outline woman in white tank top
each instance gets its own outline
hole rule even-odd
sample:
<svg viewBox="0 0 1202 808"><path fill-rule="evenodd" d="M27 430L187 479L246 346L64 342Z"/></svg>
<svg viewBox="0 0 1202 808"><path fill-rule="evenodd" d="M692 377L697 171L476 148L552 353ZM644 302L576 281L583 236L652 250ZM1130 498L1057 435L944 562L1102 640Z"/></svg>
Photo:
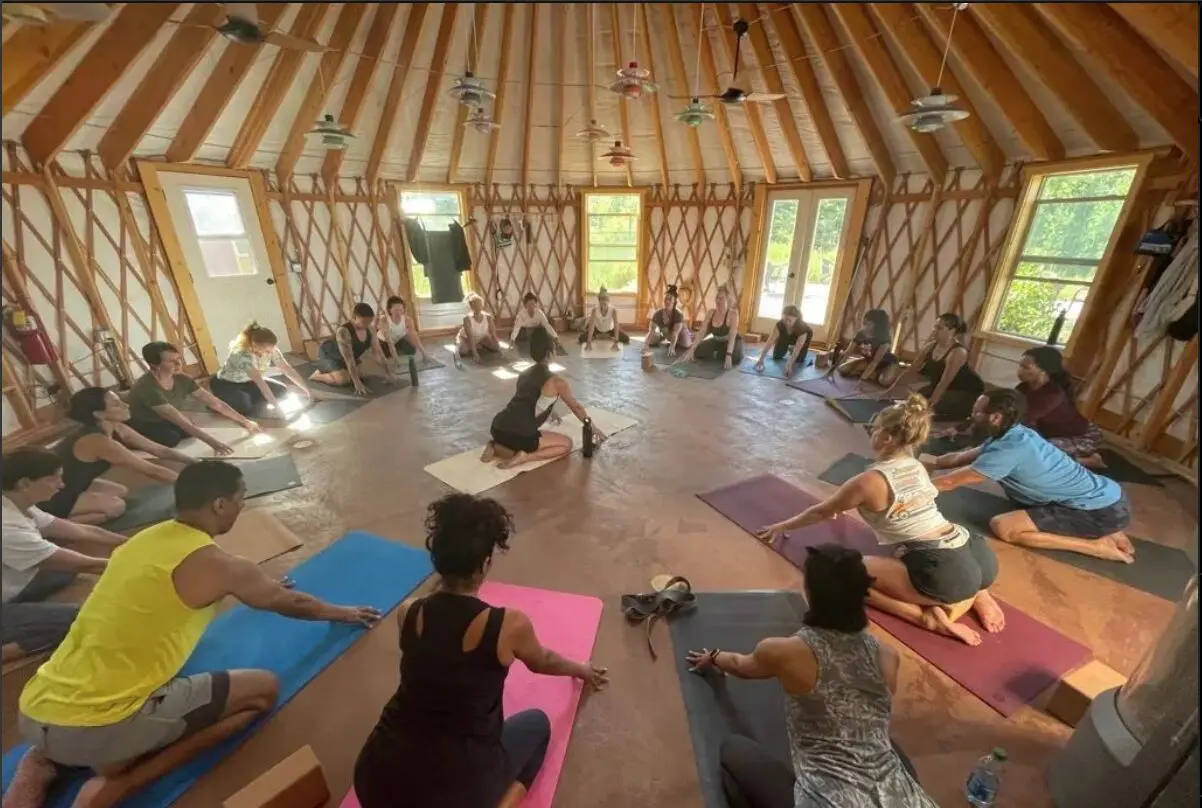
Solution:
<svg viewBox="0 0 1202 808"><path fill-rule="evenodd" d="M399 360L401 355L410 356L419 355L424 362L428 357L417 332L413 327L407 314L405 302L399 296L392 296L387 299L384 316L381 317L377 330L377 337L387 360Z"/></svg>
<svg viewBox="0 0 1202 808"><path fill-rule="evenodd" d="M971 645L980 645L981 637L971 626L949 619L953 606L971 604L980 625L993 634L1004 629L1004 614L987 590L997 576L997 559L983 537L971 535L965 528L947 521L939 511L936 500L938 492L915 453L930 435L931 405L920 395L912 393L907 401L880 412L873 423L871 436L877 462L844 484L834 494L791 519L764 528L758 536L768 542L782 537L786 532L813 525L855 508L874 532L880 545L894 550L894 556L870 556L863 559L875 583L869 593L870 605L937 633L951 636Z"/></svg>
<svg viewBox="0 0 1202 808"><path fill-rule="evenodd" d="M629 344L629 335L622 331L615 311L610 305L608 291L602 286L597 295L597 306L592 309L587 320L586 327L579 337L579 341L585 351L591 350L594 339L598 337L612 340L612 351L619 351L621 344Z"/></svg>
<svg viewBox="0 0 1202 808"><path fill-rule="evenodd" d="M470 311L464 318L456 339L457 347L457 357L471 356L476 364L481 362L480 351L499 354L503 352L495 327L493 315L485 311L483 298L475 293L470 293L466 300Z"/></svg>

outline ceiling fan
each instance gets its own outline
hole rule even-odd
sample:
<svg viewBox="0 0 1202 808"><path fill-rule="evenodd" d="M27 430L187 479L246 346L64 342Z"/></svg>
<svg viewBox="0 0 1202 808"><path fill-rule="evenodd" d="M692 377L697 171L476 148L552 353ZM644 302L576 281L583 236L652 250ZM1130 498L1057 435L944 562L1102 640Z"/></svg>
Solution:
<svg viewBox="0 0 1202 808"><path fill-rule="evenodd" d="M770 103L787 98L784 93L770 93L750 92L739 88L732 83L723 93L715 95L697 95L687 99L691 102L703 99L713 99L728 105L739 105L747 102L758 103ZM742 42L749 30L749 25L746 20L739 18L734 21L733 28L736 38L732 82L737 81L740 63L741 47ZM685 100L685 97L671 96L679 100ZM704 27L700 34L704 36Z"/></svg>
<svg viewBox="0 0 1202 808"><path fill-rule="evenodd" d="M112 11L106 3L31 3L5 2L0 5L0 10L5 21L17 22L28 25L40 26L61 22L101 22L107 19Z"/></svg>
<svg viewBox="0 0 1202 808"><path fill-rule="evenodd" d="M281 48L313 52L325 52L326 47L316 42L262 27L258 21L257 4L253 3L224 3L227 14L225 21L214 29L222 36L236 43L257 45L266 44Z"/></svg>
<svg viewBox="0 0 1202 808"><path fill-rule="evenodd" d="M331 115L325 114L322 119L316 122L314 128L306 134L315 139L319 139L320 144L330 150L342 151L346 148L355 136Z"/></svg>

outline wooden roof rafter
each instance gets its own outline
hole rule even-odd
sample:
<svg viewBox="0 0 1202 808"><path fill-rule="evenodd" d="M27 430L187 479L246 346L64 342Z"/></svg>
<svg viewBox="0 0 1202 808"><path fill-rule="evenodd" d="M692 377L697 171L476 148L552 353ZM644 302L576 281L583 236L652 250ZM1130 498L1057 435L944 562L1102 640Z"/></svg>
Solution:
<svg viewBox="0 0 1202 808"><path fill-rule="evenodd" d="M2 84L2 114L6 115L20 103L24 97L46 77L55 67L81 40L93 28L92 24L82 23L61 23L51 26L22 26L4 41L0 54L0 80Z"/></svg>
<svg viewBox="0 0 1202 808"><path fill-rule="evenodd" d="M691 91L685 69L683 53L677 28L674 12L671 4L659 3L657 7L661 13L668 15L669 24L665 28L671 66L670 74L674 83L675 92L679 96L691 96ZM698 128L689 126L686 136L696 176L696 181L698 189L704 189L707 183L707 179L701 149Z"/></svg>
<svg viewBox="0 0 1202 808"><path fill-rule="evenodd" d="M586 28L585 39L586 45L584 54L585 58L585 79L587 103L587 109L590 122L596 120L596 41L596 12L595 3L590 2L585 5L586 10L585 21ZM590 140L587 145L589 157L589 170L594 188L598 184L598 179L596 143Z"/></svg>
<svg viewBox="0 0 1202 808"><path fill-rule="evenodd" d="M702 74L707 78L714 94L722 91L710 41L705 29L701 4L690 4L692 23L698 45ZM743 182L742 173L734 147L727 118L727 111L722 103L713 104L716 127L731 177L731 182L734 187L736 197L741 193Z"/></svg>
<svg viewBox="0 0 1202 808"><path fill-rule="evenodd" d="M660 165L661 184L666 190L670 183L670 172L662 120L663 104L661 93L657 90L652 96L649 103L643 108L650 119L657 146ZM655 77L656 71L650 38L651 29L647 3L637 3L636 7L642 26L642 35L638 41L643 48L633 56Z"/></svg>
<svg viewBox="0 0 1202 808"><path fill-rule="evenodd" d="M493 105L494 120L499 122L503 114L508 83L509 58L513 36L515 5L507 3L503 7L501 41L498 59L496 96ZM500 136L498 127L488 133L489 140L487 152L485 172L485 189L491 191Z"/></svg>
<svg viewBox="0 0 1202 808"><path fill-rule="evenodd" d="M374 137L365 172L368 189L374 191L377 184L383 159L388 150L394 124L398 115L398 109L411 66L416 44L421 35L430 3L413 3L410 7L396 61L383 107L379 125Z"/></svg>
<svg viewBox="0 0 1202 808"><path fill-rule="evenodd" d="M457 21L460 3L443 4L442 17L436 39L425 89L406 171L406 181L411 183L415 181L426 149L433 117L439 98L442 81L448 63L450 43L452 39Z"/></svg>
<svg viewBox="0 0 1202 808"><path fill-rule="evenodd" d="M609 3L609 7L611 14L611 39L613 58L616 70L623 68L626 64L622 57L621 44L622 33L620 21L620 3ZM619 95L618 104L620 128L623 142L628 149L633 149L629 122L628 99ZM633 187L633 174L631 161L627 160L624 167L624 171L627 187Z"/></svg>
<svg viewBox="0 0 1202 808"><path fill-rule="evenodd" d="M743 113L745 117L768 184L775 184L778 180L778 172L767 136L763 124L761 106L755 103L743 105ZM738 43L733 30L733 18L726 3L716 3L712 5L720 25L719 40L727 61L733 71ZM763 71L765 75L772 70L770 68ZM740 67L746 67L746 62L742 61ZM726 89L719 87L718 92ZM783 127L783 116L780 123Z"/></svg>
<svg viewBox="0 0 1202 808"><path fill-rule="evenodd" d="M452 133L452 143L448 168L447 183L452 184L457 181L466 129L466 122L470 111L467 105L459 103L457 107L455 127ZM479 59L478 44L480 32L484 31L488 19L490 4L485 2L474 3L472 27L469 32L466 69L474 74L477 72Z"/></svg>
<svg viewBox="0 0 1202 808"><path fill-rule="evenodd" d="M1153 43L1169 56L1175 63L1195 77L1199 76L1199 9L1197 3L1173 2L1150 3L1146 2L1108 3L1108 5L1148 41Z"/></svg>
<svg viewBox="0 0 1202 808"><path fill-rule="evenodd" d="M564 81L555 82L552 118L556 133L555 167L554 171L555 185L560 188L564 186L563 171L563 159L566 146L566 114L564 98L565 94ZM570 6L558 3L551 6L554 56L553 61L557 76L566 77L567 59L567 19Z"/></svg>
<svg viewBox="0 0 1202 808"><path fill-rule="evenodd" d="M538 33L541 3L531 3L530 12L529 46L525 77L526 91L524 107L524 135L523 133L520 183L523 196L527 193L529 186L530 156L532 143L535 94L535 84L538 48L533 44L539 40Z"/></svg>

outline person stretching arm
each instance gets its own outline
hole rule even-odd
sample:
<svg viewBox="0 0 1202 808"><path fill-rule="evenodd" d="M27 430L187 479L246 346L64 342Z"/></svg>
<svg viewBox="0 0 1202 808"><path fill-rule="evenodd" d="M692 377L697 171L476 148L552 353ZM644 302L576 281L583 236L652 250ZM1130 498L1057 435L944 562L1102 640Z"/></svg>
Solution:
<svg viewBox="0 0 1202 808"><path fill-rule="evenodd" d="M112 548L121 545L128 538L98 526L79 524L63 518L56 518L41 531L44 537L58 542L81 543L88 543Z"/></svg>
<svg viewBox="0 0 1202 808"><path fill-rule="evenodd" d="M842 513L862 505L865 498L864 475L858 475L845 483L831 496L789 519L762 528L755 536L761 540L769 543L782 539L788 531L798 530L837 517Z"/></svg>

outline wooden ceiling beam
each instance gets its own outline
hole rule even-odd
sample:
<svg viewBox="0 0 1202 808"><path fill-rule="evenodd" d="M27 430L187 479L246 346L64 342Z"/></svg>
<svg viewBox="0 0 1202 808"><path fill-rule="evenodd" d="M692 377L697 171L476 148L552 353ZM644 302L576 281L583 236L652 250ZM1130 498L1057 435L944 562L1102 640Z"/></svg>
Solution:
<svg viewBox="0 0 1202 808"><path fill-rule="evenodd" d="M652 96L650 105L644 108L647 114L651 118L653 131L656 140L659 156L661 183L666 195L669 187L670 173L662 121L663 110L661 93L657 90ZM645 68L651 72L652 76L657 76L650 39L651 29L647 4L639 2L636 6L642 25L639 41L643 49L641 54L636 53L635 56Z"/></svg>
<svg viewBox="0 0 1202 808"><path fill-rule="evenodd" d="M913 10L906 5L886 3L871 3L870 8L892 39L920 77L923 86L914 88L919 95L925 95L939 75L943 49L936 44L921 20L914 19ZM985 175L995 178L999 176L1005 164L1005 157L976 107L949 63L943 71L941 84L944 91L959 97L959 105L970 113L969 117L952 125L965 146Z"/></svg>
<svg viewBox="0 0 1202 808"><path fill-rule="evenodd" d="M1199 74L1199 9L1196 3L1137 2L1133 3L1109 3L1110 7L1147 40L1153 43L1176 63L1196 78Z"/></svg>
<svg viewBox="0 0 1202 808"><path fill-rule="evenodd" d="M702 72L708 79L713 93L721 93L722 89L709 38L705 31L702 16L702 4L691 3L687 5L691 12L693 26L698 44ZM727 111L722 103L713 103L716 127L736 194L741 194L743 179L736 152L734 148L727 117Z"/></svg>
<svg viewBox="0 0 1202 808"><path fill-rule="evenodd" d="M236 136L228 154L226 164L228 168L243 169L247 167L257 150L270 124L278 115L280 106L293 83L304 59L310 54L306 51L279 48L267 77L260 88ZM312 3L302 5L289 31L290 35L301 39L312 40L321 28L322 23L332 3Z"/></svg>
<svg viewBox="0 0 1202 808"><path fill-rule="evenodd" d="M692 96L685 67L683 54L672 4L659 3L657 7L661 14L667 16L668 24L660 30L664 30L669 52L670 72L677 96ZM704 189L707 183L707 179L700 144L698 127L688 126L686 136L695 172L698 189Z"/></svg>
<svg viewBox="0 0 1202 808"><path fill-rule="evenodd" d="M1100 65L1105 72L1170 135L1178 147L1197 165L1199 161L1199 129L1198 110L1199 94L1161 56L1155 49L1134 32L1119 14L1104 4L1064 4L1036 3L1036 8L1065 38L1073 42Z"/></svg>
<svg viewBox="0 0 1202 808"><path fill-rule="evenodd" d="M952 47L966 68L981 86L986 96L992 99L1015 130L1020 140L1034 158L1047 161L1063 159L1066 153L1063 143L973 16L969 14L959 14L952 39ZM939 39L946 41L952 17L951 9L930 3L915 3L916 9Z"/></svg>
<svg viewBox="0 0 1202 808"><path fill-rule="evenodd" d="M260 45L238 45L231 42L227 44L222 55L181 124L165 155L168 162L186 163L192 160L237 90L264 46ZM259 3L259 21L263 27L273 27L289 4L282 3Z"/></svg>
<svg viewBox="0 0 1202 808"><path fill-rule="evenodd" d="M406 172L406 182L415 182L428 140L433 117L448 62L450 42L453 36L460 6L458 3L443 4L443 11L431 61L424 94Z"/></svg>
<svg viewBox="0 0 1202 808"><path fill-rule="evenodd" d="M611 15L611 35L613 59L616 66L615 70L625 67L625 61L622 57L621 46L620 3L609 3ZM623 142L628 149L633 149L631 138L629 122L628 100L624 97L618 97L619 119ZM627 160L624 167L627 187L633 186L633 177L631 161Z"/></svg>
<svg viewBox="0 0 1202 808"><path fill-rule="evenodd" d="M564 99L567 64L567 21L570 5L556 3L552 5L554 59L556 74L560 80L554 83L554 106L552 116L556 130L555 167L554 173L556 186L562 189L564 182L563 171L566 140L565 103Z"/></svg>
<svg viewBox="0 0 1202 808"><path fill-rule="evenodd" d="M540 49L536 45L539 41L538 31L540 3L530 3L530 27L526 77L526 88L524 110L524 130L522 146L521 175L522 194L525 195L529 184L530 152L532 142L536 68L536 56Z"/></svg>
<svg viewBox="0 0 1202 808"><path fill-rule="evenodd" d="M411 5L402 39L377 130L374 138L365 173L369 193L375 190L384 157L389 148L393 125L397 117L399 105L410 70L414 51L422 32L430 3L415 3Z"/></svg>
<svg viewBox="0 0 1202 808"><path fill-rule="evenodd" d="M892 56L880 38L880 33L863 5L858 3L831 3L826 6L839 19L846 31L849 39L866 64L870 73L892 107L895 115L901 115L910 111L912 96ZM948 162L937 141L929 135L917 134L905 126L905 131L914 145L936 186L941 186L948 169Z"/></svg>
<svg viewBox="0 0 1202 808"><path fill-rule="evenodd" d="M398 5L393 3L378 3L375 8L375 14L339 115L339 122L353 133L358 124L367 96L378 70L382 56L399 9ZM323 161L322 175L326 188L332 188L336 184L345 154L344 150L334 149L328 151Z"/></svg>
<svg viewBox="0 0 1202 808"><path fill-rule="evenodd" d="M162 111L194 69L218 35L214 27L225 17L221 6L215 3L197 3L171 37L152 69L148 71L101 139L96 150L101 162L108 170L113 171L124 164Z"/></svg>
<svg viewBox="0 0 1202 808"><path fill-rule="evenodd" d="M801 91L805 103L828 158L834 178L845 179L851 176L851 171L821 87L806 49L797 20L788 10L764 16L771 24ZM744 8L755 9L754 4L744 4Z"/></svg>
<svg viewBox="0 0 1202 808"><path fill-rule="evenodd" d="M507 3L503 5L502 28L497 76L497 87L494 102L494 120L499 123L503 112L506 98L507 80L512 39L514 13L516 4ZM494 128L489 134L485 171L485 194L491 193L494 172L499 141L499 128Z"/></svg>
<svg viewBox="0 0 1202 808"><path fill-rule="evenodd" d="M775 184L778 179L777 168L763 124L761 107L753 102L743 106L743 111L765 175L766 183ZM719 39L728 64L733 68L738 42L733 30L733 20L727 3L714 3L713 7L721 29Z"/></svg>
<svg viewBox="0 0 1202 808"><path fill-rule="evenodd" d="M345 60L368 7L365 3L340 4L339 14L325 52L321 56L316 74L312 78L293 120L275 167L280 186L286 188L304 148L306 133L311 130L323 112L323 108Z"/></svg>
<svg viewBox="0 0 1202 808"><path fill-rule="evenodd" d="M36 168L48 166L137 59L150 44L178 7L176 3L127 4L116 15L76 67L23 131L22 142Z"/></svg>
<svg viewBox="0 0 1202 808"><path fill-rule="evenodd" d="M92 24L63 22L44 26L22 26L4 41L0 53L0 83L2 87L2 114L7 115L69 53L92 28Z"/></svg>
<svg viewBox="0 0 1202 808"><path fill-rule="evenodd" d="M586 41L585 53L586 63L585 71L586 75L585 79L588 115L590 122L596 120L595 92L596 88L596 56L595 51L596 13L595 4L590 2L585 5ZM598 162L596 148L596 143L590 140L587 145L590 161L590 172L592 180L592 186L596 187L598 183Z"/></svg>
<svg viewBox="0 0 1202 808"><path fill-rule="evenodd" d="M467 105L460 103L457 106L455 127L452 133L452 141L447 180L448 183L455 183L458 178L463 145L466 132L466 123L468 115L473 111ZM474 4L472 29L469 33L467 64L467 70L475 74L478 69L479 54L477 44L480 34L485 28L491 3L479 2Z"/></svg>
<svg viewBox="0 0 1202 808"><path fill-rule="evenodd" d="M879 175L887 187L891 187L896 170L890 151L873 116L853 68L847 58L830 20L820 4L790 3L775 3L770 5L775 13L785 13L789 9L799 18L808 35L814 50L823 61L871 155Z"/></svg>
<svg viewBox="0 0 1202 808"><path fill-rule="evenodd" d="M979 19L1014 57L1026 65L1033 75L1055 94L1065 109L1077 122L1085 133L1101 150L1121 153L1135 150L1139 147L1138 137L1125 118L1101 90L1087 71L1035 10L1023 3L976 3L969 6L969 13Z"/></svg>

